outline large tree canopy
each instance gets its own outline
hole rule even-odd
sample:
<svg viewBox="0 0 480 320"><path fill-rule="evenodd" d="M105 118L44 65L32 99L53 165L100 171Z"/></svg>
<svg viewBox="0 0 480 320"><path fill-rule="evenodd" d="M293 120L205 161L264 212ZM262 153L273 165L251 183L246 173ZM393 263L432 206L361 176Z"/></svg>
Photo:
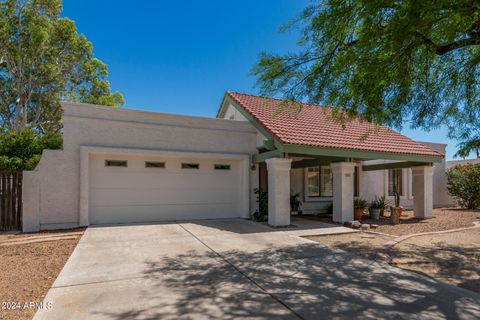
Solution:
<svg viewBox="0 0 480 320"><path fill-rule="evenodd" d="M313 103L327 104L344 108L352 115L359 115L371 121L400 129L407 123L414 128L432 129L441 126L448 127L450 137L460 141L458 154L463 157L480 147L480 97L479 74L480 52L480 0L378 0L318 0L286 27L302 26L298 52L281 55L262 52L259 62L253 69L262 93L267 95L278 94L289 100L307 100Z"/></svg>
<svg viewBox="0 0 480 320"><path fill-rule="evenodd" d="M64 100L93 103L111 106L121 106L124 102L121 93L111 93L106 65L94 57L91 44L83 35L79 35L73 21L66 18L61 18L61 0L0 0L0 127L3 131L12 129L20 133L26 126L38 132L57 132L60 128L60 113L59 101Z"/></svg>

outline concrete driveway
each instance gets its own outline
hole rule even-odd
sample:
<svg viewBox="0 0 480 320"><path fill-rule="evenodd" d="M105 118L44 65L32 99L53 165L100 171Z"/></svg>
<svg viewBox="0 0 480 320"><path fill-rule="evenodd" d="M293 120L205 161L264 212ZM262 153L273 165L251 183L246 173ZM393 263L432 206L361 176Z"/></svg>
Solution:
<svg viewBox="0 0 480 320"><path fill-rule="evenodd" d="M362 259L298 237L299 231L273 230L266 226L243 220L218 220L178 223L100 227L92 227L88 229L44 300L53 304L53 309L38 311L34 319L237 319L241 318L256 319L276 318L297 319L372 319L376 318L409 319L480 319L480 295L389 266Z"/></svg>

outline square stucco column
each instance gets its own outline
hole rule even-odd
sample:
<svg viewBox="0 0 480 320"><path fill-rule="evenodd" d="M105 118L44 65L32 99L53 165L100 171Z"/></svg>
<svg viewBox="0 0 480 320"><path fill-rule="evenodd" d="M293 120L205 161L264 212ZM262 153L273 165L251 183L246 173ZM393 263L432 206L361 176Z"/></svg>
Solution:
<svg viewBox="0 0 480 320"><path fill-rule="evenodd" d="M354 173L355 163L349 162L339 162L330 164L333 177L333 221L342 223L348 221L352 221L354 217L353 214L354 184Z"/></svg>
<svg viewBox="0 0 480 320"><path fill-rule="evenodd" d="M423 166L421 167L413 167L412 170L413 181L414 213L415 217L422 219L427 219L432 218L433 206L433 166Z"/></svg>
<svg viewBox="0 0 480 320"><path fill-rule="evenodd" d="M273 226L286 226L290 225L290 179L291 159L277 158L273 158L266 160L268 176L268 223Z"/></svg>

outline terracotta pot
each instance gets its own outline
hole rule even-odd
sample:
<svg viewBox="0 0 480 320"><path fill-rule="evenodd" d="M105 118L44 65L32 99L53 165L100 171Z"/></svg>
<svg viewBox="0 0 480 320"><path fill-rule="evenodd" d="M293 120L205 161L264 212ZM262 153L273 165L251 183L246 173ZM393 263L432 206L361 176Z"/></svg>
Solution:
<svg viewBox="0 0 480 320"><path fill-rule="evenodd" d="M364 209L359 208L355 208L354 211L354 220L361 220L361 219L363 215Z"/></svg>
<svg viewBox="0 0 480 320"><path fill-rule="evenodd" d="M380 215L382 217L384 217L385 216L384 211L386 210L382 209L381 208Z"/></svg>

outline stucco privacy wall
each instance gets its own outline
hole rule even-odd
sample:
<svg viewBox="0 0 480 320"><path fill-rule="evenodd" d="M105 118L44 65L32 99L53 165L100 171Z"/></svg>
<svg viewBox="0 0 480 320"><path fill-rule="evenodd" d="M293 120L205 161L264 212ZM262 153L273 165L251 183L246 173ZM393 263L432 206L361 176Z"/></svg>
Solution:
<svg viewBox="0 0 480 320"><path fill-rule="evenodd" d="M95 105L63 103L64 151L45 150L40 163L34 171L26 172L24 180L24 231L43 229L73 227L79 225L80 169L80 147L91 147L188 152L234 154L250 156L256 152L256 131L250 123L241 121L176 115L121 109L114 109ZM253 190L258 182L256 171L250 171L250 210L254 210L256 205Z"/></svg>

